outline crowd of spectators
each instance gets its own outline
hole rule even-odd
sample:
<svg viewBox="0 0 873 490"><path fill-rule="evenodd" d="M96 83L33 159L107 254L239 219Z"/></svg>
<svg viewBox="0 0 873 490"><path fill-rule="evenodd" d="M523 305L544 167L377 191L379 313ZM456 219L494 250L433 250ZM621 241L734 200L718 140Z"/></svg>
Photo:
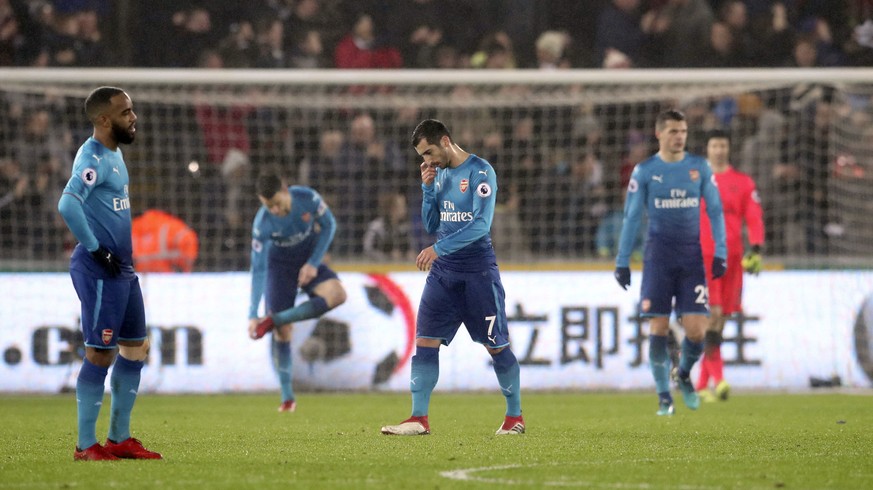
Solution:
<svg viewBox="0 0 873 490"><path fill-rule="evenodd" d="M129 155L144 164L131 169L135 209L158 207L180 216L197 230L202 247L200 270L246 269L249 227L256 205L251 178L269 165L296 183L315 186L331 205L342 225L331 252L338 257L402 261L433 240L424 234L418 215L417 158L407 140L419 119L435 116L448 122L459 144L493 162L502 177L492 237L501 257L523 260L538 257L613 257L625 188L633 165L653 152L653 115L672 104L687 112L690 125L689 149L699 153L708 129L733 129L734 154L742 169L752 174L765 196L769 252L780 255L828 253L829 240L855 228L830 218L845 203L827 197L832 182L864 184L848 163L839 175L831 171L835 153L845 150L842 161L851 162L867 148L838 148L831 136L835 123L861 134L871 121L869 105L856 98L834 102L827 87L800 86L775 91L634 103L587 103L576 106L489 108L471 106L306 110L261 104L258 88L195 90L187 107L135 99L139 114L168 123L151 125L142 137L165 143L132 145ZM343 1L339 0L260 0L215 2L95 0L0 0L0 66L139 66L225 68L571 68L821 66L859 65L873 59L873 2L717 0L474 1L446 0ZM0 231L4 255L41 259L60 256L74 244L54 209L76 148L91 132L80 114L80 98L48 94L34 101L12 95L0 98ZM449 95L455 102L476 99L471 87L457 86ZM214 103L229 98L239 103Z"/></svg>
<svg viewBox="0 0 873 490"><path fill-rule="evenodd" d="M196 0L0 0L0 66L87 66L257 68L506 68L557 69L561 68L850 66L869 65L873 59L873 4L864 0L317 0L225 0L220 2Z"/></svg>

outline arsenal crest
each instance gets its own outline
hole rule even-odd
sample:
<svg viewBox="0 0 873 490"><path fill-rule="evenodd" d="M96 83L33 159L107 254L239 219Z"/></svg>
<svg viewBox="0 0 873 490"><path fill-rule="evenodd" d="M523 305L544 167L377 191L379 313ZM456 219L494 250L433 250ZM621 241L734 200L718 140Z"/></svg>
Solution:
<svg viewBox="0 0 873 490"><path fill-rule="evenodd" d="M692 181L696 181L699 180L700 176L699 171L697 170L689 170L689 175Z"/></svg>
<svg viewBox="0 0 873 490"><path fill-rule="evenodd" d="M109 345L112 340L113 336L113 332L112 329L106 329L102 330L102 338L103 342L105 345Z"/></svg>
<svg viewBox="0 0 873 490"><path fill-rule="evenodd" d="M468 188L469 184L469 180L467 179L462 179L460 182L460 190L463 194Z"/></svg>

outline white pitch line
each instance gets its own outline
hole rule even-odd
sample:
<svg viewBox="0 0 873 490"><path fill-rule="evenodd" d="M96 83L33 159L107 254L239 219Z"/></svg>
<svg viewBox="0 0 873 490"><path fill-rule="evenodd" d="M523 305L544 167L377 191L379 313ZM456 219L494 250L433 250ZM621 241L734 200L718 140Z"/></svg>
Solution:
<svg viewBox="0 0 873 490"><path fill-rule="evenodd" d="M519 464L501 465L473 468L460 469L440 472L440 476L453 480L473 482L512 485L571 487L606 488L615 489L639 489L644 490L654 488L650 483L598 482L571 480L541 481L485 477L474 475L479 472L526 468L530 468L547 465L552 466L564 465L568 463L536 463L534 464ZM679 484L672 487L684 490L714 490L721 487L713 487L693 485L683 485ZM574 464L596 464L596 462L578 462ZM642 459L629 462L650 461L652 459Z"/></svg>

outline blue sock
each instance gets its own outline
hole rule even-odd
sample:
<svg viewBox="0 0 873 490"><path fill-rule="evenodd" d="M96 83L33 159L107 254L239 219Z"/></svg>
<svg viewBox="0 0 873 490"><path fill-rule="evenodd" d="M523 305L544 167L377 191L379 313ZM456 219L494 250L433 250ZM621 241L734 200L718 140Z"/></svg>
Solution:
<svg viewBox="0 0 873 490"><path fill-rule="evenodd" d="M105 387L105 378L109 368L96 366L85 359L78 375L76 388L78 431L77 447L83 450L97 443L96 432L96 423L102 403Z"/></svg>
<svg viewBox="0 0 873 490"><path fill-rule="evenodd" d="M437 383L439 375L439 348L422 347L418 346L415 355L412 359L410 384L410 388L412 395L412 416L424 416L428 415L429 403L431 394Z"/></svg>
<svg viewBox="0 0 873 490"><path fill-rule="evenodd" d="M507 347L497 354L492 356L493 362L493 367L502 391L506 399L507 406L506 415L516 417L521 415L520 367L516 358L508 346Z"/></svg>
<svg viewBox="0 0 873 490"><path fill-rule="evenodd" d="M292 386L292 361L291 342L276 341L274 338L273 342L272 355L274 367L279 379L280 386L282 397L282 402L296 399L295 398Z"/></svg>
<svg viewBox="0 0 873 490"><path fill-rule="evenodd" d="M670 359L668 353L668 336L650 335L649 340L649 352L650 366L656 385L656 390L660 395L666 392L668 397L670 390Z"/></svg>
<svg viewBox="0 0 873 490"><path fill-rule="evenodd" d="M116 358L110 379L111 395L111 411L108 438L114 442L120 442L130 438L130 422L131 414L140 384L141 372L145 361L130 361L119 354Z"/></svg>
<svg viewBox="0 0 873 490"><path fill-rule="evenodd" d="M704 342L694 342L685 337L682 344L679 367L679 376L685 378L689 376L694 364L700 359L704 346Z"/></svg>
<svg viewBox="0 0 873 490"><path fill-rule="evenodd" d="M318 317L330 310L325 299L319 296L312 296L310 300L296 306L271 315L276 325L283 325L295 322Z"/></svg>

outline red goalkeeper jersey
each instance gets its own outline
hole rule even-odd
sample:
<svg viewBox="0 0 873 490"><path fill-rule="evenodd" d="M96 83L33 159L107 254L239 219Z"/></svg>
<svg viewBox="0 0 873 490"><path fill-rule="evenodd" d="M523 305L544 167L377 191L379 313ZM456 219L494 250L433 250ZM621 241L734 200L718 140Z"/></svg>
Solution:
<svg viewBox="0 0 873 490"><path fill-rule="evenodd" d="M727 171L720 173L714 173L720 194L725 221L727 250L729 255L742 255L744 250L743 235L743 222L745 221L748 231L748 237L750 245L762 245L764 240L764 231L760 199L753 180L746 174L736 170L732 166L728 166ZM705 202L701 207L701 223L700 230L702 251L705 256L712 256L714 252L714 245L710 229L709 218L705 211Z"/></svg>

